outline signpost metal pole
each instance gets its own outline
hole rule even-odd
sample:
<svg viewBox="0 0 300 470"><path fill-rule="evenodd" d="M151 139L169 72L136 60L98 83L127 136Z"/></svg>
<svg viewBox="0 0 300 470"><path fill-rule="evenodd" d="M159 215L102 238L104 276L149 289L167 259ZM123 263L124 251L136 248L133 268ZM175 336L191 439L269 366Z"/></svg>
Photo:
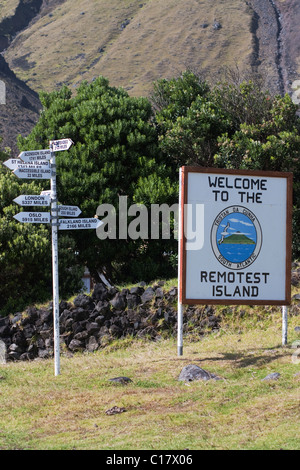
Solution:
<svg viewBox="0 0 300 470"><path fill-rule="evenodd" d="M183 315L184 307L181 301L180 288L181 282L181 250L183 233L181 204L182 200L181 188L182 186L182 170L180 167L179 176L179 203L178 226L178 301L177 330L178 328L177 335L177 342L178 356L183 356Z"/></svg>
<svg viewBox="0 0 300 470"><path fill-rule="evenodd" d="M51 159L50 158L51 167L51 176L50 180L51 184L51 217L52 239L52 265L53 287L53 317L54 339L54 352L55 372L55 376L60 375L60 345L59 322L59 288L58 265L58 218L57 199L56 176L56 169L55 152L53 152L53 145L50 141Z"/></svg>
<svg viewBox="0 0 300 470"><path fill-rule="evenodd" d="M286 306L282 306L282 346L283 346L287 345L288 329L288 307Z"/></svg>

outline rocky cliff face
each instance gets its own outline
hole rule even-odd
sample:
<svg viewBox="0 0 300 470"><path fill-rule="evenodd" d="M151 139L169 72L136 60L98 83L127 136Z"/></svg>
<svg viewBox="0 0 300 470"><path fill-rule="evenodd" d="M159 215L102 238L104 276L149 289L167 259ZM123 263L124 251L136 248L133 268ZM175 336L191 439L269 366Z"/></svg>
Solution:
<svg viewBox="0 0 300 470"><path fill-rule="evenodd" d="M0 108L0 135L3 140L0 147L4 149L7 147L11 148L13 156L17 156L18 152L16 143L16 139L19 134L26 135L30 132L36 123L39 117L39 113L41 109L41 104L37 93L30 89L25 83L18 79L10 69L4 58L0 54L0 80L5 84L5 100L1 101Z"/></svg>
<svg viewBox="0 0 300 470"><path fill-rule="evenodd" d="M273 91L281 94L288 93L292 93L292 82L297 79L297 61L300 54L300 50L298 37L300 34L297 19L299 20L300 8L299 2L292 0L284 2L276 0L246 0L252 12L252 23L251 27L253 38L253 48L251 64L254 69L266 76L267 85Z"/></svg>
<svg viewBox="0 0 300 470"><path fill-rule="evenodd" d="M2 55L0 55L0 80L4 83L5 95L1 97L0 112L0 135L3 140L1 144L2 149L7 147L11 148L13 154L17 153L16 137L20 134L25 135L29 133L39 118L39 114L41 107L38 95L26 85L23 81L19 80L10 68ZM9 45L17 33L27 27L32 19L39 13L43 0L20 0L13 15L2 20L0 24L0 52L2 53Z"/></svg>

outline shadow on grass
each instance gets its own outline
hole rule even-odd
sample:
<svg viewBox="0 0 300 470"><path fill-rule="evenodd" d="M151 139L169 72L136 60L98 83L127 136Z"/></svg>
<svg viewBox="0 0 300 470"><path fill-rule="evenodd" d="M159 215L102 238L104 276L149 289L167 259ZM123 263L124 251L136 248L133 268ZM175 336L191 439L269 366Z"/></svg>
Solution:
<svg viewBox="0 0 300 470"><path fill-rule="evenodd" d="M222 353L217 357L213 357L201 359L196 359L195 362L201 362L214 361L218 362L223 361L229 362L236 368L244 368L252 366L260 367L261 366L266 365L283 358L286 357L287 353L283 351L282 352L271 349L266 348L264 349L256 350L252 350L248 352L226 353L227 352Z"/></svg>

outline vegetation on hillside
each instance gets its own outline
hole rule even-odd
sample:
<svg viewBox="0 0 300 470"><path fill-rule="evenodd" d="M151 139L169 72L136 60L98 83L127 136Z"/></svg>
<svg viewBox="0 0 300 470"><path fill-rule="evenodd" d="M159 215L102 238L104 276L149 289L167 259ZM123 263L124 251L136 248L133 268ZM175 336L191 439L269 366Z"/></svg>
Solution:
<svg viewBox="0 0 300 470"><path fill-rule="evenodd" d="M150 204L175 204L178 198L178 171L180 166L188 164L219 167L288 171L294 172L294 214L293 257L299 257L300 251L299 233L300 219L300 159L299 119L296 114L297 108L288 96L271 96L252 81L238 83L228 82L212 85L194 73L187 71L179 77L169 80L160 80L155 84L151 102L146 98L132 98L124 89L111 87L107 79L100 77L89 83L83 82L75 95L65 86L55 92L41 94L43 111L37 124L27 138L19 137L20 150L47 148L49 140L70 137L76 144L67 152L60 152L57 158L58 170L58 194L60 203L80 206L83 217L93 217L101 206L107 223L103 239L97 238L94 232L74 231L60 237L63 248L61 274L63 284L62 293L79 290L80 267L87 265L95 279L102 271L114 282L149 280L176 275L177 242L172 234L171 239L151 239L151 234L142 230L141 222L146 210L146 221L150 214ZM15 298L15 308L20 299L35 301L50 295L50 235L48 227L19 224L12 216L20 210L12 201L14 197L28 191L38 194L42 187L35 182L24 183L16 180L8 169L1 167L1 212L0 222L2 226L0 252L2 282L0 286L2 314L12 307L9 299ZM126 222L118 211L122 196L126 200L127 208L134 204L135 212L128 215L128 224L134 223L138 236L133 239L125 234ZM113 228L109 224L109 216L117 223ZM174 217L171 213L171 228L174 229Z"/></svg>
<svg viewBox="0 0 300 470"><path fill-rule="evenodd" d="M251 26L253 12L245 2L238 0L225 1L219 0L212 2L193 0L178 1L170 0L66 0L62 1L44 2L41 12L29 26L19 34L5 52L5 58L18 77L25 81L35 91L48 91L58 90L63 84L76 89L83 79L90 81L101 74L109 79L112 86L122 86L135 96L146 96L151 90L153 81L160 77L170 78L184 68L193 66L209 69L212 76L218 73L220 62L224 65L233 65L236 60L242 68L250 65L252 55L253 41ZM220 28L214 27L216 21L220 23Z"/></svg>

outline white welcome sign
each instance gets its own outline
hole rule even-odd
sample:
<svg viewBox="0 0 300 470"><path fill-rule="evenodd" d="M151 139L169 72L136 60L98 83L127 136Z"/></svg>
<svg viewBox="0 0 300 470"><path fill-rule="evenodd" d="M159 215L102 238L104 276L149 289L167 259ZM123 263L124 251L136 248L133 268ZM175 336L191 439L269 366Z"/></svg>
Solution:
<svg viewBox="0 0 300 470"><path fill-rule="evenodd" d="M288 305L290 301L291 252L292 184L292 173L213 169L197 167L183 167L181 185L181 218L182 236L180 242L180 270L179 277L180 303L187 304L266 304ZM201 214L201 228L197 219L197 214Z"/></svg>

